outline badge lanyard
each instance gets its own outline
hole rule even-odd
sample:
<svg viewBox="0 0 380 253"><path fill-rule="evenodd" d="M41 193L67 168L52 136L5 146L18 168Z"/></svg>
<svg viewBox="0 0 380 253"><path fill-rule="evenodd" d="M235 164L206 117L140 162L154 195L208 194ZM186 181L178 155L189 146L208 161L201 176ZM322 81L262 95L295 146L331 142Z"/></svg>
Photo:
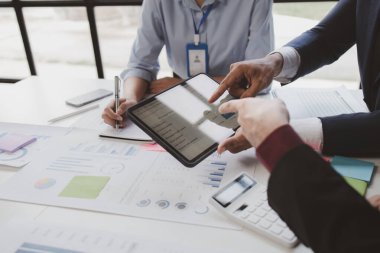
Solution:
<svg viewBox="0 0 380 253"><path fill-rule="evenodd" d="M191 12L193 20L194 30L194 39L193 43L188 43L186 47L187 57L187 71L189 77L193 76L199 73L208 73L208 45L205 43L200 43L200 31L201 27L205 22L207 18L213 7L211 4L204 13L197 27L195 19L193 12Z"/></svg>
<svg viewBox="0 0 380 253"><path fill-rule="evenodd" d="M194 16L193 12L191 12L192 14L194 29L194 43L197 47L200 41L200 29L201 27L205 22L207 18L213 7L213 5L211 5L207 8L206 12L203 15L200 21L198 26L196 25Z"/></svg>

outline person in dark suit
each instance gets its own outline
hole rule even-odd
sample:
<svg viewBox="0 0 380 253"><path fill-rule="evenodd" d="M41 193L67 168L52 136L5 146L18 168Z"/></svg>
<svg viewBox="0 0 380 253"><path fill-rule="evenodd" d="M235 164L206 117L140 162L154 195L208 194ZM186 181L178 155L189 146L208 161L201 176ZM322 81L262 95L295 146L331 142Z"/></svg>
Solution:
<svg viewBox="0 0 380 253"><path fill-rule="evenodd" d="M234 96L243 98L253 96L270 84L273 78L283 83L288 83L317 69L336 60L356 43L358 54L358 62L360 71L361 85L364 95L364 100L371 112L351 114L322 118L317 121L311 132L319 131L322 139L321 152L327 155L370 156L380 155L380 136L378 132L380 126L380 100L380 0L340 0L329 14L315 27L299 36L277 51L272 53L261 59L239 62L231 65L231 70L214 94L210 97L209 102L215 101L226 89ZM226 149L236 153L250 145L239 132L235 136L227 140L219 146L219 152ZM248 87L242 88L241 82L248 82Z"/></svg>
<svg viewBox="0 0 380 253"><path fill-rule="evenodd" d="M257 157L271 173L268 185L268 200L270 205L295 233L302 243L312 248L314 252L323 252L346 253L363 252L367 253L380 252L380 212L373 207L351 187L345 183L344 179L332 169L328 162L322 159L319 155L303 142L289 125L289 115L283 102L279 100L269 100L257 98L247 98L228 102L218 109L222 113L238 112L238 118L243 136L256 148Z"/></svg>

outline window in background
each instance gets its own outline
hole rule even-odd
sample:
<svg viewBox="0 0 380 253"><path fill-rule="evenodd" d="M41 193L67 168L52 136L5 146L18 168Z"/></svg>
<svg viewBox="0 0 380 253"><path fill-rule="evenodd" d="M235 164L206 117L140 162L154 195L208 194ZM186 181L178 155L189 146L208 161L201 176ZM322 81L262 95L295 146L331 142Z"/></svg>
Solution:
<svg viewBox="0 0 380 253"><path fill-rule="evenodd" d="M137 35L137 31L139 24L141 10L141 6L128 6L124 7L118 6L113 6L109 7L96 7L95 12L99 37L101 53L105 76L108 79L112 79L114 75L118 75L126 68L134 41ZM163 49L159 58L161 69L159 76L171 75L172 73L167 61L165 49Z"/></svg>
<svg viewBox="0 0 380 253"><path fill-rule="evenodd" d="M17 22L16 15L13 8L0 8L0 77L5 78L18 79L26 77L30 75L30 73L20 32Z"/></svg>
<svg viewBox="0 0 380 253"><path fill-rule="evenodd" d="M320 2L318 3L280 3L274 4L274 21L275 25L276 47L277 48L285 44L308 29L312 28L315 25L335 6L336 2ZM357 62L356 47L353 47L343 56L336 62L331 65L322 68L307 76L307 78L341 80L347 83L351 83L349 86L356 89L359 85L359 72Z"/></svg>
<svg viewBox="0 0 380 253"><path fill-rule="evenodd" d="M97 78L97 75L91 38L86 10L84 7L57 7L52 8L48 7L40 8L32 7L34 8L24 8L25 21L29 36L38 76L69 77L76 77Z"/></svg>

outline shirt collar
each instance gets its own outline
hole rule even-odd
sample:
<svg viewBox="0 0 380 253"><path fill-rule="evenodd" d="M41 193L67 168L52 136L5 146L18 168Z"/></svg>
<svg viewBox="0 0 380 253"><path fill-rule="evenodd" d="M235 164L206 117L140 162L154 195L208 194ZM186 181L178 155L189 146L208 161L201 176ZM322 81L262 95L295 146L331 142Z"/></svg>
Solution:
<svg viewBox="0 0 380 253"><path fill-rule="evenodd" d="M193 10L197 10L197 11L201 10L200 8L197 4L195 0L182 0L182 2L184 6ZM208 6L212 4L213 4L219 0L205 0L203 6L203 7Z"/></svg>

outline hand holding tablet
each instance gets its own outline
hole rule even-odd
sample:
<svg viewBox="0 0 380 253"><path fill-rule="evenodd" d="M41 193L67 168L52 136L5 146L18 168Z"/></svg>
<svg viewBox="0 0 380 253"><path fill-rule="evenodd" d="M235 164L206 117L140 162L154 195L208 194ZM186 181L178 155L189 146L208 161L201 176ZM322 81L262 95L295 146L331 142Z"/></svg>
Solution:
<svg viewBox="0 0 380 253"><path fill-rule="evenodd" d="M184 165L188 167L193 167L215 151L219 142L234 134L234 130L238 127L237 118L235 114L220 114L217 109L222 103L228 101L233 98L227 92L212 104L208 103L208 99L218 87L219 84L205 74L199 74L177 85L143 101L135 105L128 109L128 114L131 120L163 147Z"/></svg>

